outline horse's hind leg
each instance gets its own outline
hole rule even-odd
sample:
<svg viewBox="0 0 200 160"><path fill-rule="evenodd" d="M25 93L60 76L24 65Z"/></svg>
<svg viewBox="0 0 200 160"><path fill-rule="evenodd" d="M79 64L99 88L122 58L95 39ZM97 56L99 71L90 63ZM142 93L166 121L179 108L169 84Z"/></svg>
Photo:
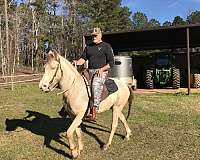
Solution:
<svg viewBox="0 0 200 160"><path fill-rule="evenodd" d="M79 126L77 129L76 127L76 132L78 140L78 148L79 146L78 151L79 156L80 154L80 153L83 149L82 137L81 133L81 129Z"/></svg>
<svg viewBox="0 0 200 160"><path fill-rule="evenodd" d="M69 144L71 152L73 158L77 158L79 155L77 148L75 146L73 136L74 131L78 128L82 121L82 119L84 115L80 114L76 116L72 123L67 131L67 137Z"/></svg>
<svg viewBox="0 0 200 160"><path fill-rule="evenodd" d="M104 145L102 149L105 150L109 149L107 148L110 147L113 137L117 127L118 123L119 112L121 112L117 106L113 106L112 122L112 129L110 134L109 139L107 143L107 144Z"/></svg>
<svg viewBox="0 0 200 160"><path fill-rule="evenodd" d="M130 129L126 120L122 112L119 113L119 118L122 122L124 125L126 132L126 139L129 140L131 135L133 135L131 133L131 129Z"/></svg>

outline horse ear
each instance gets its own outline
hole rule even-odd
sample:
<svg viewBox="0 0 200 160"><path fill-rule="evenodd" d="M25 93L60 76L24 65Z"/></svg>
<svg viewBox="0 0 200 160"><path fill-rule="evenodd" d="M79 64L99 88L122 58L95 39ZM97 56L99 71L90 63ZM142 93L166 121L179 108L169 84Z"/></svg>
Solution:
<svg viewBox="0 0 200 160"><path fill-rule="evenodd" d="M57 51L53 49L54 50L50 50L48 54L49 58L52 59L56 59L54 60L59 61L59 53Z"/></svg>

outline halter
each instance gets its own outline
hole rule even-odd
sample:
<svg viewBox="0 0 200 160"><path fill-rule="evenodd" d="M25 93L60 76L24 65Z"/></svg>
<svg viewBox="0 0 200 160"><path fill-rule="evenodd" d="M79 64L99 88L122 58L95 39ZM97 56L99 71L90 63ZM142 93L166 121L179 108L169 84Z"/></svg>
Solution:
<svg viewBox="0 0 200 160"><path fill-rule="evenodd" d="M60 60L59 63L58 67L57 67L55 72L50 82L49 83L50 86L53 82L57 74L59 67L60 69L62 74L63 74L60 63ZM52 87L55 88L55 87L56 86Z"/></svg>
<svg viewBox="0 0 200 160"><path fill-rule="evenodd" d="M63 90L62 92L57 93L57 95L59 95L65 93L65 92L69 91L72 86L74 85L74 82L75 82L75 77L71 85L71 87L68 89ZM77 65L76 62L72 62L72 64L75 66L76 69L77 69ZM59 64L60 64L60 61L59 61ZM62 70L61 70L62 71ZM63 73L63 72L62 72Z"/></svg>
<svg viewBox="0 0 200 160"><path fill-rule="evenodd" d="M60 69L62 74L61 77L63 76L63 72L61 67L60 60L58 61L59 63L58 67L57 67L55 72L50 82L49 83L50 86L53 82L57 74L59 67ZM72 83L70 88L69 86L69 89L68 89L63 90L63 91L56 94L59 95L64 93L68 91L69 90L70 90L71 87L73 86L76 78L75 77ZM57 84L56 84L51 91L52 91L56 88ZM76 63L75 66L76 68Z"/></svg>

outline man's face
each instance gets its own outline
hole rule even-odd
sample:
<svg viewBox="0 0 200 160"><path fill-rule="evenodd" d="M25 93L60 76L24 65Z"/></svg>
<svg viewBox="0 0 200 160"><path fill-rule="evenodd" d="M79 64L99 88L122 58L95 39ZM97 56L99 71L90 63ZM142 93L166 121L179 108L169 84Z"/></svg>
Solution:
<svg viewBox="0 0 200 160"><path fill-rule="evenodd" d="M92 35L93 41L93 42L97 44L101 42L102 40L101 41L102 35L100 34L95 34L97 35Z"/></svg>

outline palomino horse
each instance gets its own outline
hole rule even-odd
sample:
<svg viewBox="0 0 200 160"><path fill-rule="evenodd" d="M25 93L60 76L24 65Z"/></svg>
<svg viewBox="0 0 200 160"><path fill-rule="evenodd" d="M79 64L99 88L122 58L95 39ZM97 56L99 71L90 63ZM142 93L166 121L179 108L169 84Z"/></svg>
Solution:
<svg viewBox="0 0 200 160"><path fill-rule="evenodd" d="M39 88L46 92L52 91L57 85L62 91L65 103L65 109L74 119L71 125L68 129L66 135L70 146L71 152L73 158L77 158L80 154L80 152L83 148L80 125L88 107L88 103L89 99L86 86L84 80L82 76L70 62L60 55L54 50L50 50L48 54L48 60L45 66L45 72L39 84ZM102 147L105 151L110 145L118 124L118 117L124 125L126 132L126 139L128 140L131 135L131 131L123 114L122 111L123 108L127 102L130 96L130 90L126 84L116 79L114 80L118 87L117 91L110 95L100 103L99 109L98 113L108 110L112 107L112 129L107 143ZM74 131L76 132L78 140L78 147L76 147L74 143L73 136Z"/></svg>

